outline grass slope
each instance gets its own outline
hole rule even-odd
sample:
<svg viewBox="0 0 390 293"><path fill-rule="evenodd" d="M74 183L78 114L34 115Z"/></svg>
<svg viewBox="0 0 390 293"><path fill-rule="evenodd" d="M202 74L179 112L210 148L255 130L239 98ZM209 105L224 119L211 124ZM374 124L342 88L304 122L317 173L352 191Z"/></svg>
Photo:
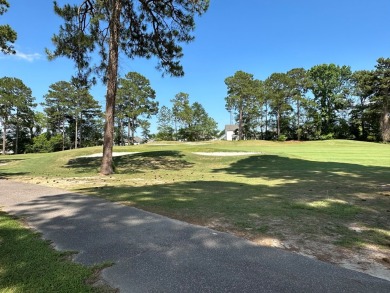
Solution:
<svg viewBox="0 0 390 293"><path fill-rule="evenodd" d="M10 156L0 157L0 176L64 188L121 202L174 218L235 233L256 241L269 238L284 243L284 247L300 250L306 246L316 255L316 242L353 251L374 248L381 253L380 262L389 267L389 259L382 256L390 253L390 145L338 140L314 142L269 142L257 141L153 144L127 147L115 147L116 152L140 152L136 154L115 158L117 174L107 177L97 176L101 158L83 158L79 156L100 152L102 148L92 148L68 151L58 153ZM193 152L259 152L260 154L241 156L200 156Z"/></svg>

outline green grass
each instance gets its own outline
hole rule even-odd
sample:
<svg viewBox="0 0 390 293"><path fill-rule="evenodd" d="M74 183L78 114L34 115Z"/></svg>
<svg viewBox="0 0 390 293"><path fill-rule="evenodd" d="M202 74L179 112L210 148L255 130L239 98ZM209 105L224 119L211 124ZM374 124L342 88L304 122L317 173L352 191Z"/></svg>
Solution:
<svg viewBox="0 0 390 293"><path fill-rule="evenodd" d="M99 147L48 154L21 155L0 157L0 176L30 182L65 188L123 203L185 221L239 234L251 239L270 237L281 240L299 238L301 242L314 240L354 249L371 246L375 246L388 253L390 248L390 145L340 140L314 142L269 142L257 141L190 143L149 144L140 146L116 147L114 151L140 152L135 155L114 158L117 174L105 177L97 175L100 163L100 158L80 158L80 156L100 152ZM239 152L243 151L262 152L258 155L227 157L199 156L193 152ZM360 227L358 231L352 227Z"/></svg>
<svg viewBox="0 0 390 293"><path fill-rule="evenodd" d="M12 218L3 212L0 213L0 292L68 292L104 292L104 288L96 288L88 284L87 280L92 281L94 276L98 270L98 267L92 268L76 264L68 260L70 253L55 251L47 241L43 241L37 233L32 232L28 229L23 227L20 222Z"/></svg>

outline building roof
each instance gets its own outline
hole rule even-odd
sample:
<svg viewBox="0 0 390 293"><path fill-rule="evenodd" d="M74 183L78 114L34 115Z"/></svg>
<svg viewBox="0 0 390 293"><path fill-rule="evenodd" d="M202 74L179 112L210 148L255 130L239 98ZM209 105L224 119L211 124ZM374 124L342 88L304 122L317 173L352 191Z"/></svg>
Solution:
<svg viewBox="0 0 390 293"><path fill-rule="evenodd" d="M234 131L238 129L239 128L238 125L225 125L225 131Z"/></svg>

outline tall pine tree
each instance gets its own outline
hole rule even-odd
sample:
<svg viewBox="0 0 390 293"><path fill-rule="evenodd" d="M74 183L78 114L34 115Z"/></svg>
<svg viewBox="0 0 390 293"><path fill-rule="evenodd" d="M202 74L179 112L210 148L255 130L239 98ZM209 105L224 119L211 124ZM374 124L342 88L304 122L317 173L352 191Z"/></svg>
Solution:
<svg viewBox="0 0 390 293"><path fill-rule="evenodd" d="M72 59L76 62L78 69L91 69L91 55L97 51L100 55L100 61L95 67L102 77L107 86L106 101L105 127L103 149L103 158L100 173L106 175L114 173L112 155L114 132L114 112L117 87L119 53L121 52L129 58L141 57L150 58L155 55L159 61L157 67L174 76L181 76L185 74L179 60L183 55L180 43L187 43L195 39L191 34L195 27L194 18L196 14L201 15L207 10L210 0L169 0L165 1L155 0L114 0L110 1L88 0L80 0L80 5L67 5L60 7L54 2L56 13L65 20L65 25L61 26L59 34L54 36L52 40L56 48L53 52L48 52L50 57L65 56Z"/></svg>

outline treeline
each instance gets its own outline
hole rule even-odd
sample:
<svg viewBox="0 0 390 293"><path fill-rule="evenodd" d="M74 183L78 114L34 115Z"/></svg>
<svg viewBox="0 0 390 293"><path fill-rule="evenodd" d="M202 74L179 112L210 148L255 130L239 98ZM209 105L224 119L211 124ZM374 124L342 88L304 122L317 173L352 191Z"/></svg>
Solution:
<svg viewBox="0 0 390 293"><path fill-rule="evenodd" d="M273 73L264 81L256 79L249 73L239 71L224 80L227 87L226 108L234 117L238 125L237 139L245 139L312 140L338 138L371 141L390 141L390 59L379 58L374 70L361 70L352 72L349 66L339 66L332 64L317 65L308 70L297 68L284 73ZM3 77L0 81L0 116L2 153L49 152L102 144L104 125L101 107L89 92L90 86L73 77L70 82L60 81L51 85L41 104L43 112L36 111L37 104L31 90L19 78ZM208 114L199 102L190 103L188 93L178 93L171 101L171 107L163 106L159 109L156 94L147 78L135 72L130 72L118 80L117 101L115 107L115 143L119 145L134 144L136 128L141 128L142 141L146 141L151 137L161 140L180 140L195 141L212 139L218 136L217 123ZM158 132L155 136L150 133L150 123L148 119L158 114Z"/></svg>
<svg viewBox="0 0 390 293"><path fill-rule="evenodd" d="M0 115L2 150L2 154L12 153L49 152L101 144L103 127L102 112L99 104L90 94L87 87L79 85L74 79L72 82L60 81L51 85L41 104L43 112L36 111L37 104L31 90L18 78L2 77L0 81Z"/></svg>
<svg viewBox="0 0 390 293"><path fill-rule="evenodd" d="M171 101L172 107L162 106L158 115L158 132L155 137L157 139L170 141L174 140L189 141L196 141L209 140L216 137L218 133L217 124L214 119L210 117L202 105L198 102L190 103L188 93L179 92Z"/></svg>
<svg viewBox="0 0 390 293"><path fill-rule="evenodd" d="M40 112L35 110L38 105L32 95L32 91L19 78L2 77L0 81L0 114L2 154L11 153L50 152L103 144L104 118L101 107L89 92L91 84L86 84L84 79L72 78L70 82L60 81L50 85L47 93L43 97L43 101L40 105L44 111ZM158 112L158 102L154 101L155 97L155 92L150 86L149 80L135 72L129 72L125 77L118 80L117 102L115 106L116 114L116 131L115 140L118 145L131 144L135 143L134 134L137 128L141 126L143 139L147 140L150 136L150 122L146 120Z"/></svg>
<svg viewBox="0 0 390 293"><path fill-rule="evenodd" d="M240 71L225 79L228 94L226 98L226 109L233 114L238 125L237 139L245 139L312 140L338 138L343 139L355 139L369 141L390 141L390 120L389 116L390 92L390 59L379 58L374 70L361 70L352 72L349 66L338 66L334 64L324 64L315 66L308 70L301 68L293 69L285 73L273 73L265 81L254 79L252 74Z"/></svg>
<svg viewBox="0 0 390 293"><path fill-rule="evenodd" d="M18 78L2 77L0 81L0 130L1 138L2 154L15 153L50 152L99 145L103 144L104 120L101 107L89 92L91 84L85 84L85 80L73 77L70 81L59 81L49 86L49 90L43 97L43 101L40 105L44 111L40 112L35 110L38 105L32 95L32 91ZM213 138L218 131L216 122L209 117L202 105L197 102L190 104L188 94L180 93L174 97L172 110L162 106L159 117L159 132L157 136L150 133L150 117L159 113L159 104L156 100L156 93L151 86L149 80L137 72L129 72L123 78L119 78L115 109L115 144L120 145L129 145L140 142L145 142L154 137L167 140L203 140ZM141 129L139 141L135 135L137 129Z"/></svg>

